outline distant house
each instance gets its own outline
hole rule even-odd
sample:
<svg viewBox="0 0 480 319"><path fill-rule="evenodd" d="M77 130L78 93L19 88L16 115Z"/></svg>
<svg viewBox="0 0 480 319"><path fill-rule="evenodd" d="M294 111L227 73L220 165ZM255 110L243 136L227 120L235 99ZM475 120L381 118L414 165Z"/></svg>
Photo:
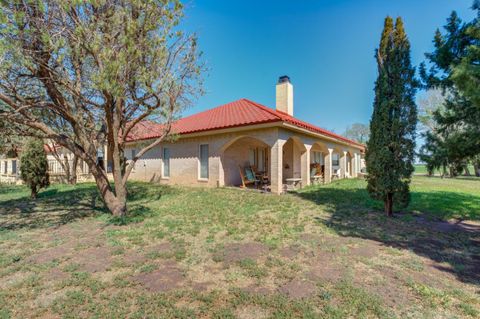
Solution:
<svg viewBox="0 0 480 319"><path fill-rule="evenodd" d="M51 182L65 182L65 173L61 165L55 157L54 152L59 156L62 161L68 160L71 167L74 159L73 158L72 153L60 146L52 144L51 142L46 142L44 147L47 157L50 179ZM21 184L20 165L20 159L9 157L4 154L0 154L0 183L11 184ZM90 175L88 167L84 162L80 160L77 165L77 177L79 181L91 180L93 177ZM17 152L21 152L20 148Z"/></svg>
<svg viewBox="0 0 480 319"><path fill-rule="evenodd" d="M279 77L276 87L276 110L272 109L247 99L243 99L183 118L174 123L172 129L179 137L173 142L166 142L148 152L136 164L130 179L150 181L172 184L216 186L234 186L242 184L241 170L246 167L253 167L264 176L268 177L270 190L275 193L283 193L285 184L300 180L303 185L311 184L312 163L321 167L325 182L329 182L334 178L356 177L362 166L361 158L365 149L364 145L295 118L293 100L293 87L288 76ZM146 121L137 126L129 138L125 154L128 160L132 159L138 152L144 142L158 137L162 131L161 125Z"/></svg>
<svg viewBox="0 0 480 319"><path fill-rule="evenodd" d="M15 184L19 182L20 180L19 166L19 162L17 158L11 158L3 156L0 156L0 182L2 183Z"/></svg>

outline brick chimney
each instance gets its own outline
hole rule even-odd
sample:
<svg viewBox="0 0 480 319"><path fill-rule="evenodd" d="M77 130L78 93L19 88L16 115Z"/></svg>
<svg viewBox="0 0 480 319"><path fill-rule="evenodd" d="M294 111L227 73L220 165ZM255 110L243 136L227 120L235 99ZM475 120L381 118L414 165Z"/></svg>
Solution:
<svg viewBox="0 0 480 319"><path fill-rule="evenodd" d="M293 86L290 81L289 77L285 75L280 77L276 86L276 110L286 113L293 116Z"/></svg>

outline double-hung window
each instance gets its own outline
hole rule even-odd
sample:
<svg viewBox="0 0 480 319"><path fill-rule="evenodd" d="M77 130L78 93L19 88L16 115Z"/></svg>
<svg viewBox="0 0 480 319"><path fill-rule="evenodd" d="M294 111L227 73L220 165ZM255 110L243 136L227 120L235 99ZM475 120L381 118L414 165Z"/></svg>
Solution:
<svg viewBox="0 0 480 319"><path fill-rule="evenodd" d="M163 177L166 178L170 177L170 149L164 147L163 150Z"/></svg>
<svg viewBox="0 0 480 319"><path fill-rule="evenodd" d="M199 151L200 167L200 171L199 178L202 179L208 179L209 177L209 145L207 144L201 144L200 147Z"/></svg>
<svg viewBox="0 0 480 319"><path fill-rule="evenodd" d="M14 174L14 176L17 172L17 162L16 160L12 160L12 174Z"/></svg>

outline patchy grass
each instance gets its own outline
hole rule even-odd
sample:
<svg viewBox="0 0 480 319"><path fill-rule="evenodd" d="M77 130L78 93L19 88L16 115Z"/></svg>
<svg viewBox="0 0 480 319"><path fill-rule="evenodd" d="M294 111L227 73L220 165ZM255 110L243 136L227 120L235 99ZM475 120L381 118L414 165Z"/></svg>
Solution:
<svg viewBox="0 0 480 319"><path fill-rule="evenodd" d="M0 318L21 317L53 317L76 318L104 317L225 318L396 318L454 317L475 318L480 314L478 287L480 280L480 257L478 221L480 217L480 181L415 177L412 186L412 204L393 219L386 219L380 210L382 205L369 199L362 180L346 180L323 186L309 187L295 193L279 196L232 189L211 189L171 187L141 183L130 183L129 218L117 221L106 214L93 184L81 184L76 186L54 185L41 193L39 199L31 202L27 189L20 186L0 186ZM454 218L456 223L444 221Z"/></svg>

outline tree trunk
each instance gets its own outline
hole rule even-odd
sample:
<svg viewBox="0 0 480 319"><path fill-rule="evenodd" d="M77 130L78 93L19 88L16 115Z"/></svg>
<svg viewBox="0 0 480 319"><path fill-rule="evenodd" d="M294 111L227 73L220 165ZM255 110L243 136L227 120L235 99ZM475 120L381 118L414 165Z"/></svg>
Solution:
<svg viewBox="0 0 480 319"><path fill-rule="evenodd" d="M449 168L449 172L450 178L454 178L455 176L455 171L452 165L450 165Z"/></svg>
<svg viewBox="0 0 480 319"><path fill-rule="evenodd" d="M385 212L388 217L392 217L393 215L393 194L388 192L386 200L384 202L384 206Z"/></svg>
<svg viewBox="0 0 480 319"><path fill-rule="evenodd" d="M31 187L31 199L35 199L37 198L38 190L37 192L37 187L33 185Z"/></svg>
<svg viewBox="0 0 480 319"><path fill-rule="evenodd" d="M71 178L70 171L70 165L69 160L67 155L63 155L63 168L65 175L66 181L69 185L70 183Z"/></svg>
<svg viewBox="0 0 480 319"><path fill-rule="evenodd" d="M91 172L94 177L102 199L109 210L114 216L119 217L123 217L127 214L127 209L126 196L120 195L126 193L126 185L122 183L115 183L115 193L111 187L108 178L104 170L97 165L93 165L90 169Z"/></svg>
<svg viewBox="0 0 480 319"><path fill-rule="evenodd" d="M478 164L473 164L474 168L474 170L475 176L480 177L480 165Z"/></svg>
<svg viewBox="0 0 480 319"><path fill-rule="evenodd" d="M78 161L78 157L77 155L73 155L72 165L70 175L69 184L74 185L77 183L77 171Z"/></svg>

